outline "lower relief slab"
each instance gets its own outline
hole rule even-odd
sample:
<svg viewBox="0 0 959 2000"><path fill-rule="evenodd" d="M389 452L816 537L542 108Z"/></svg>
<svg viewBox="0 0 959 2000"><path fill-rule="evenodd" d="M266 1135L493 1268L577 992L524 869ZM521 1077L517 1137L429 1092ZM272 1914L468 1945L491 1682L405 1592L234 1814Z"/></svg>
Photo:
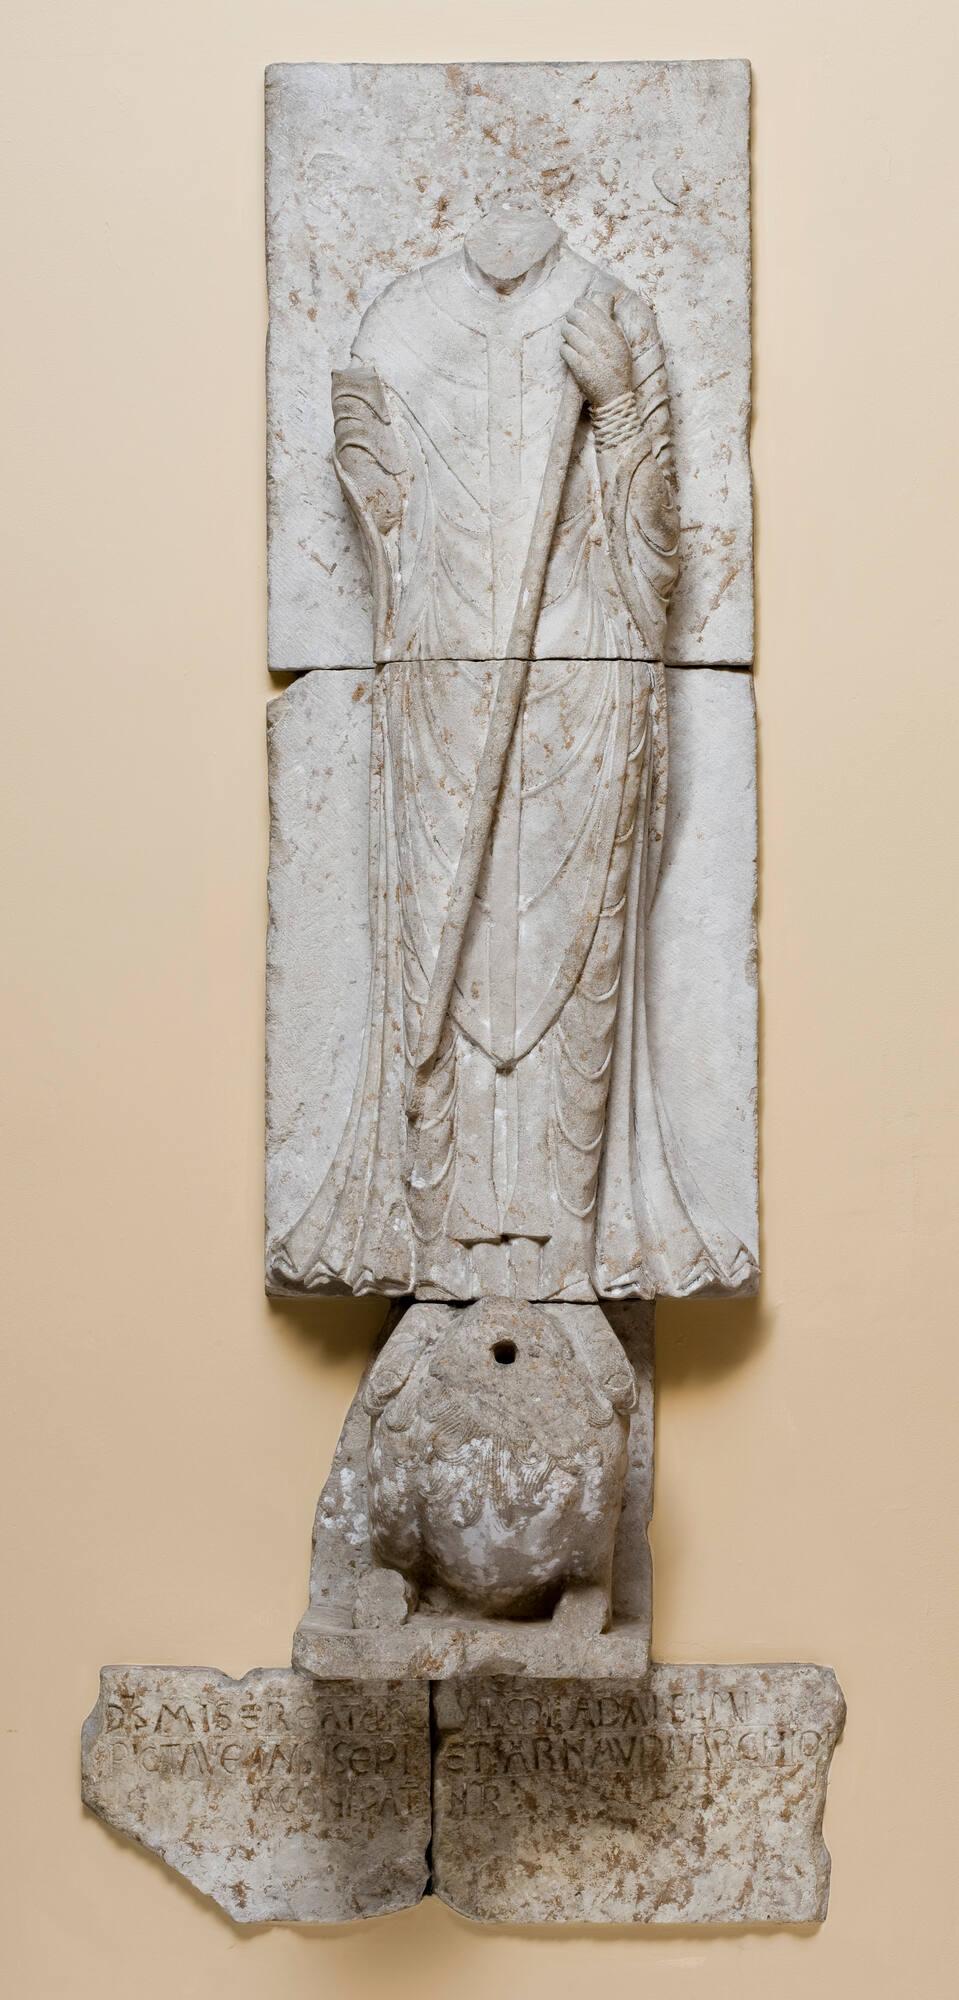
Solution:
<svg viewBox="0 0 959 2000"><path fill-rule="evenodd" d="M430 760L450 735L464 771L477 753L497 665L431 661L392 688L387 671L310 672L269 706L271 830L267 996L267 1286L277 1297L355 1291L463 1300L494 1295L556 1300L753 1291L757 1249L755 716L751 675L718 669L667 671L668 777L656 895L642 924L636 899L660 846L658 824L622 840L630 856L623 889L595 934L596 962L573 973L586 915L610 883L582 830L600 823L610 782L598 783L592 717L617 771L613 729L635 662L562 662L579 692L571 721L567 695L540 687L521 733L522 748L485 899L505 920L477 922L469 959L472 1029L450 1039L423 1120L415 1225L400 1171L410 1133L398 1097L406 1085L394 1035L435 952L469 788ZM493 1067L493 1022L508 994L520 1010L513 1030L526 1052L509 1072ZM421 717L425 749L401 782L408 701ZM408 794L430 837L398 832ZM552 780L555 729L574 746ZM593 1085L606 1074L609 1088L601 1118ZM602 1010L613 993L618 1032Z"/></svg>
<svg viewBox="0 0 959 2000"><path fill-rule="evenodd" d="M846 1709L833 1671L813 1665L734 1666L654 1665L642 1682L475 1680L444 1683L434 1689L433 1891L463 1915L488 1922L696 1923L816 1923L827 1915L830 1863L822 1828L828 1771Z"/></svg>

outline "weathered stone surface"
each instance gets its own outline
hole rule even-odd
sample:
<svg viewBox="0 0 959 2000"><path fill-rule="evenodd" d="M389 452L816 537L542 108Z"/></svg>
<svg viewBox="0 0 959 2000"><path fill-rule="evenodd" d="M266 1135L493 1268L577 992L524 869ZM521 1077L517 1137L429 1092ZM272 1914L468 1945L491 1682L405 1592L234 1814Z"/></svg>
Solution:
<svg viewBox="0 0 959 2000"><path fill-rule="evenodd" d="M430 1746L427 1690L421 1686L327 1686L289 1670L256 1669L237 1682L211 1668L128 1666L102 1669L99 1701L83 1727L82 1793L85 1804L108 1824L153 1851L241 1924L264 1921L339 1922L409 1907L427 1888L427 1848L430 1836Z"/></svg>
<svg viewBox="0 0 959 2000"><path fill-rule="evenodd" d="M749 371L748 66L740 61L679 63L407 65L281 65L268 71L267 89L269 286L270 658L275 670L366 664L372 656L373 628L363 547L334 471L330 371L343 368L358 320L387 285L429 261L438 269L475 223L502 195L533 195L563 232L572 252L602 267L620 287L649 301L659 323L672 392L683 565L668 626L666 658L676 664L747 664L752 658L751 499L748 460ZM444 649L460 656L471 649L457 642Z"/></svg>
<svg viewBox="0 0 959 2000"><path fill-rule="evenodd" d="M689 1208L708 1215L753 1258L756 1248L755 732L751 678L739 672L668 673L669 777L659 879L645 932L645 966L630 972L644 992L649 1047L640 1068L613 1081L607 1115L627 1119L622 1091L635 1091L630 1113L641 1132L651 1129L647 1077L653 1072L657 1128L668 1134L669 1156ZM372 673L307 676L270 707L270 751L272 829L268 963L267 1256L270 1289L280 1292L302 1289L280 1260L279 1246L324 1184L348 1122L361 1066L372 973L369 816ZM486 1292L507 1292L511 1276L498 1244L480 1245ZM403 1290L382 1260L355 1280L370 1289ZM524 1187L536 1195L549 1169L531 1152ZM336 1291L342 1283L312 1275L309 1289ZM749 1264L738 1290L752 1284ZM580 1110L575 1135L586 1136ZM419 672L442 675L436 664ZM726 1289L714 1280L701 1289Z"/></svg>
<svg viewBox="0 0 959 2000"><path fill-rule="evenodd" d="M367 1482L372 1548L378 1564L407 1578L426 1602L437 1589L444 1600L486 1617L564 1617L599 1633L610 1617L613 1551L625 1484L630 1415L637 1400L634 1372L599 1306L537 1306L490 1298L463 1309L421 1303L405 1314L373 1366L362 1399L370 1418ZM407 1609L397 1599L394 1623L405 1623Z"/></svg>
<svg viewBox="0 0 959 2000"><path fill-rule="evenodd" d="M670 372L652 304L641 289L577 253L532 191L511 190L480 206L448 255L407 269L372 300L332 381L333 466L365 549L373 607L369 839L371 974L363 1047L349 1116L327 1174L271 1254L270 1278L281 1292L343 1290L456 1301L493 1297L566 1302L752 1289L757 1269L750 1245L711 1208L672 1128L655 1071L648 1020L647 931L663 855L668 792L668 715L663 665L667 614L681 564Z"/></svg>
<svg viewBox="0 0 959 2000"><path fill-rule="evenodd" d="M459 1520L461 1495L439 1481L431 1529L425 1529L419 1504L409 1505L408 1480L397 1449L410 1440L399 1430L378 1446L377 1432L398 1416L402 1387L389 1396L387 1374L397 1379L420 1343L404 1348L403 1328L426 1320L434 1332L449 1322L465 1337L488 1309L416 1306L368 1368L346 1420L315 1520L310 1605L294 1640L294 1664L321 1677L442 1679L456 1674L495 1671L542 1676L641 1675L648 1660L651 1613L651 1573L647 1535L651 1506L653 1451L652 1307L633 1302L603 1310L617 1331L601 1343L622 1400L632 1401L622 1502L603 1491L610 1510L578 1543L585 1560L577 1567L572 1529L525 1489L524 1474L541 1470L542 1440L523 1422L509 1447L475 1461L467 1444L460 1468L481 1509L474 1521ZM586 1440L597 1396L583 1358L576 1353L567 1416ZM546 1589L540 1574L540 1615L497 1616L504 1588L529 1595L524 1562L532 1574L547 1567ZM599 1307L551 1307L541 1310L561 1342L577 1318L597 1316ZM499 1476L513 1518L505 1531L486 1489ZM416 1366L405 1381L419 1405L428 1398ZM571 1449L565 1480L573 1488L576 1470L591 1454ZM473 1428L462 1405L454 1413L460 1428ZM369 1460L377 1489L370 1519ZM479 1584L468 1576L479 1544ZM413 1581L413 1592L403 1589L402 1568ZM501 1573L492 1544L498 1543L505 1565ZM502 1369L523 1377L523 1363ZM511 1336L519 1347L525 1333L516 1328Z"/></svg>
<svg viewBox="0 0 959 2000"><path fill-rule="evenodd" d="M655 316L647 298L573 250L552 217L532 198L510 194L481 214L447 255L405 273L374 300L354 333L348 366L333 373L334 467L367 552L373 607L373 661L661 659L667 614L680 563L669 376Z"/></svg>
<svg viewBox="0 0 959 2000"><path fill-rule="evenodd" d="M433 1891L463 1914L488 1922L815 1923L827 1915L830 1862L821 1834L829 1764L845 1718L842 1694L831 1670L805 1665L719 1667L655 1665L641 1683L454 1682L435 1689Z"/></svg>

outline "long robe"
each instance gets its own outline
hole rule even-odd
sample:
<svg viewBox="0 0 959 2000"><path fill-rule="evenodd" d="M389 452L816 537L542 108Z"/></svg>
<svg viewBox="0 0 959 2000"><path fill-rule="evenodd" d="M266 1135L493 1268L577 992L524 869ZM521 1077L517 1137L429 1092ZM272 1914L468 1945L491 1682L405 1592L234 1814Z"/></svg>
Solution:
<svg viewBox="0 0 959 2000"><path fill-rule="evenodd" d="M664 362L650 308L564 248L538 285L505 299L472 283L460 252L395 283L363 318L349 370L336 380L338 470L366 541L374 581L377 673L372 722L370 881L373 970L363 1058L350 1119L323 1188L280 1248L274 1272L280 1283L467 1299L482 1294L571 1299L737 1289L753 1275L749 1254L705 1205L674 1140L651 1072L645 1012L645 931L662 841L666 775L665 683L659 659L678 543L669 482L670 439ZM589 419L580 422L550 558L529 673L440 1045L417 1122L407 1116L414 1053L565 376L558 325L585 288L611 291L631 348L638 423L623 444L598 444Z"/></svg>

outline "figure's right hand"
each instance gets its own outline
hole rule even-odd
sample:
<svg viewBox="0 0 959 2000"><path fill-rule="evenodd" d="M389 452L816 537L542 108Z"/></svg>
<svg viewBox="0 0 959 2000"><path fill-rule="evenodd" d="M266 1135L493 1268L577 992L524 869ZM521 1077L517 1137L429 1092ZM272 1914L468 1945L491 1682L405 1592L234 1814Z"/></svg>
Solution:
<svg viewBox="0 0 959 2000"><path fill-rule="evenodd" d="M563 357L592 408L598 408L629 392L632 387L632 357L629 344L614 315L612 293L604 303L588 299L573 307L564 319L561 332L561 350Z"/></svg>

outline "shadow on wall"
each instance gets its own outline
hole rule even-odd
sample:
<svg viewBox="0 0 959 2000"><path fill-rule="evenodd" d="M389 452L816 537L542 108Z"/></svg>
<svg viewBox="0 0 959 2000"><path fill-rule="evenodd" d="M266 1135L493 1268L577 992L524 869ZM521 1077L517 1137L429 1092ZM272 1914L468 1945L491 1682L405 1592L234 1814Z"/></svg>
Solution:
<svg viewBox="0 0 959 2000"><path fill-rule="evenodd" d="M659 1300L656 1311L656 1386L672 1389L719 1378L752 1360L771 1336L773 1316L761 1297L738 1299ZM393 1304L406 1305L374 1296L268 1301L272 1329L306 1361L323 1368L331 1358L343 1362L351 1358L361 1372L384 1329Z"/></svg>
<svg viewBox="0 0 959 2000"><path fill-rule="evenodd" d="M709 1382L735 1370L754 1358L772 1334L773 1315L761 1296L739 1299L659 1300L656 1312L656 1388L681 1389L685 1384Z"/></svg>
<svg viewBox="0 0 959 2000"><path fill-rule="evenodd" d="M385 1325L393 1302L382 1296L267 1301L272 1329L306 1362L323 1369L332 1358L342 1363L349 1359L356 1364L358 1378L369 1358Z"/></svg>

